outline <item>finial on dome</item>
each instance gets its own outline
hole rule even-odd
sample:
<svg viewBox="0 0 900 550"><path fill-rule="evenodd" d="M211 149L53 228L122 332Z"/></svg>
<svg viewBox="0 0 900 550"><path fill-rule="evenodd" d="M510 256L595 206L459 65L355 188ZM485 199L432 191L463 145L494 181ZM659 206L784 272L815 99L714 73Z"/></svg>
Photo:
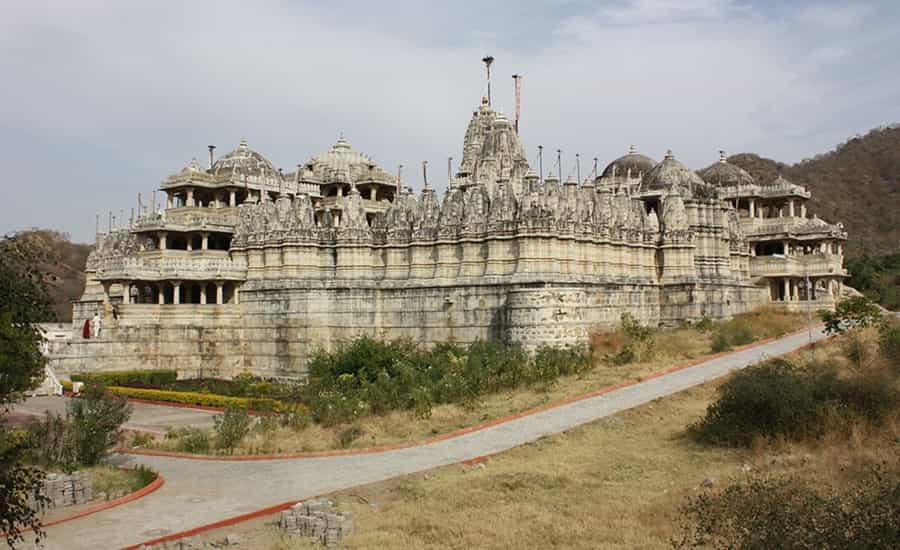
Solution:
<svg viewBox="0 0 900 550"><path fill-rule="evenodd" d="M668 149L666 152L664 159L667 160L671 160L675 158L671 149Z"/></svg>
<svg viewBox="0 0 900 550"><path fill-rule="evenodd" d="M719 150L719 162L723 163L727 162L727 156L725 150Z"/></svg>
<svg viewBox="0 0 900 550"><path fill-rule="evenodd" d="M350 149L350 145L345 138L343 133L341 130L338 140L332 149Z"/></svg>
<svg viewBox="0 0 900 550"><path fill-rule="evenodd" d="M628 154L635 154L637 151L635 145L631 144L633 145L630 145L628 150Z"/></svg>
<svg viewBox="0 0 900 550"><path fill-rule="evenodd" d="M247 138L241 138L239 145L239 148L242 149L247 149L248 147L248 143L246 139Z"/></svg>

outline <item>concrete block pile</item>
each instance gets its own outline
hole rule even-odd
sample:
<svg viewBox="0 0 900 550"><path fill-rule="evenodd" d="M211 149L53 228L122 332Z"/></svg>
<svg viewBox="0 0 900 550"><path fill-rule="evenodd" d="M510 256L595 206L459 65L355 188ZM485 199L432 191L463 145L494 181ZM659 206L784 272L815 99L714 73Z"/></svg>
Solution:
<svg viewBox="0 0 900 550"><path fill-rule="evenodd" d="M291 534L308 537L327 547L333 547L338 545L344 537L352 532L353 526L352 514L348 512L341 513L335 510L334 502L324 499L313 499L298 503L281 514L280 527Z"/></svg>
<svg viewBox="0 0 900 550"><path fill-rule="evenodd" d="M93 499L93 493L91 480L88 474L79 471L69 475L48 473L41 492L50 499L49 506L55 508L86 503Z"/></svg>

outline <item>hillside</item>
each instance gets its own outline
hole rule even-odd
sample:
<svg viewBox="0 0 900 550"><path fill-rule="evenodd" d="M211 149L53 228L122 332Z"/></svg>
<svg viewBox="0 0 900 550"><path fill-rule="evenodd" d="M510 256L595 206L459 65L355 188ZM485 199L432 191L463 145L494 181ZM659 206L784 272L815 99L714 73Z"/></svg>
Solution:
<svg viewBox="0 0 900 550"><path fill-rule="evenodd" d="M900 250L900 124L873 130L864 136L852 138L832 151L791 165L747 153L730 156L728 160L750 172L759 183L769 183L780 173L793 182L807 187L812 193L809 211L828 221L843 222L849 234L847 252L850 257L891 253Z"/></svg>
<svg viewBox="0 0 900 550"><path fill-rule="evenodd" d="M71 321L72 311L71 301L81 297L85 283L84 270L87 256L92 249L91 245L72 243L66 235L57 231L41 229L33 229L17 233L19 237L43 259L39 267L44 276L49 296L52 302L54 311L59 322Z"/></svg>

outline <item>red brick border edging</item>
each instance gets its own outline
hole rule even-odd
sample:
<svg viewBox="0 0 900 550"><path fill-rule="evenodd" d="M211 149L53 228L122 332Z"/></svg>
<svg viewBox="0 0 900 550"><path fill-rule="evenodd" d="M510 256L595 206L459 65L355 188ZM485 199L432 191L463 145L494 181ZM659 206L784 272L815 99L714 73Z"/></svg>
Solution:
<svg viewBox="0 0 900 550"><path fill-rule="evenodd" d="M41 528L46 528L77 519L134 501L152 493L160 488L164 485L164 479L161 474L156 473L156 478L149 484L133 492L115 499L107 501L72 514L46 522L41 524ZM29 528L19 532L23 533L30 532L33 530Z"/></svg>

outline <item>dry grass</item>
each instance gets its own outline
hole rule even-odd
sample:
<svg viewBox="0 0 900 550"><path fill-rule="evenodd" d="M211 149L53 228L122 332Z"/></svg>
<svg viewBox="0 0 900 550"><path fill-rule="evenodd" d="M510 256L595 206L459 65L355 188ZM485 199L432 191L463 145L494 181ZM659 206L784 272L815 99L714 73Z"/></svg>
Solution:
<svg viewBox="0 0 900 550"><path fill-rule="evenodd" d="M395 411L384 415L367 417L354 423L328 427L313 424L301 430L281 427L266 433L253 432L234 449L235 454L309 452L349 447L354 448L396 444L420 440L519 412L607 386L634 379L710 353L712 337L710 332L686 327L655 332L639 351L637 362L621 366L611 366L604 361L605 355L618 352L627 340L621 331L594 334L592 338L595 368L579 375L562 377L552 386L524 387L485 396L472 407L455 404L435 405L429 418L418 418L409 411ZM804 325L805 316L764 309L735 317L736 321L749 323L759 340L785 333ZM341 434L352 428L359 428L361 435L348 444L341 441ZM152 444L155 449L176 450L177 441L165 440Z"/></svg>
<svg viewBox="0 0 900 550"><path fill-rule="evenodd" d="M900 420L897 416L879 429L850 424L813 443L768 442L746 450L703 447L685 437L685 427L701 417L714 397L720 381L694 388L556 436L549 437L498 455L482 466L454 465L330 495L342 511L353 511L357 531L343 542L349 549L486 549L557 548L574 549L667 548L679 529L679 509L689 495L695 494L708 477L717 487L748 474L792 474L813 482L841 486L872 465L896 459ZM240 529L247 548L297 549L314 548L308 542L283 536L271 525L273 518L230 528L228 533ZM839 356L841 343L832 341L818 346L815 353L818 358ZM207 534L209 540L226 535L224 531ZM795 360L807 357L804 351L795 353Z"/></svg>
<svg viewBox="0 0 900 550"><path fill-rule="evenodd" d="M138 472L134 470L123 469L106 465L101 465L82 469L90 476L94 494L103 493L107 495L118 495L131 493L141 488L146 485L146 479Z"/></svg>

